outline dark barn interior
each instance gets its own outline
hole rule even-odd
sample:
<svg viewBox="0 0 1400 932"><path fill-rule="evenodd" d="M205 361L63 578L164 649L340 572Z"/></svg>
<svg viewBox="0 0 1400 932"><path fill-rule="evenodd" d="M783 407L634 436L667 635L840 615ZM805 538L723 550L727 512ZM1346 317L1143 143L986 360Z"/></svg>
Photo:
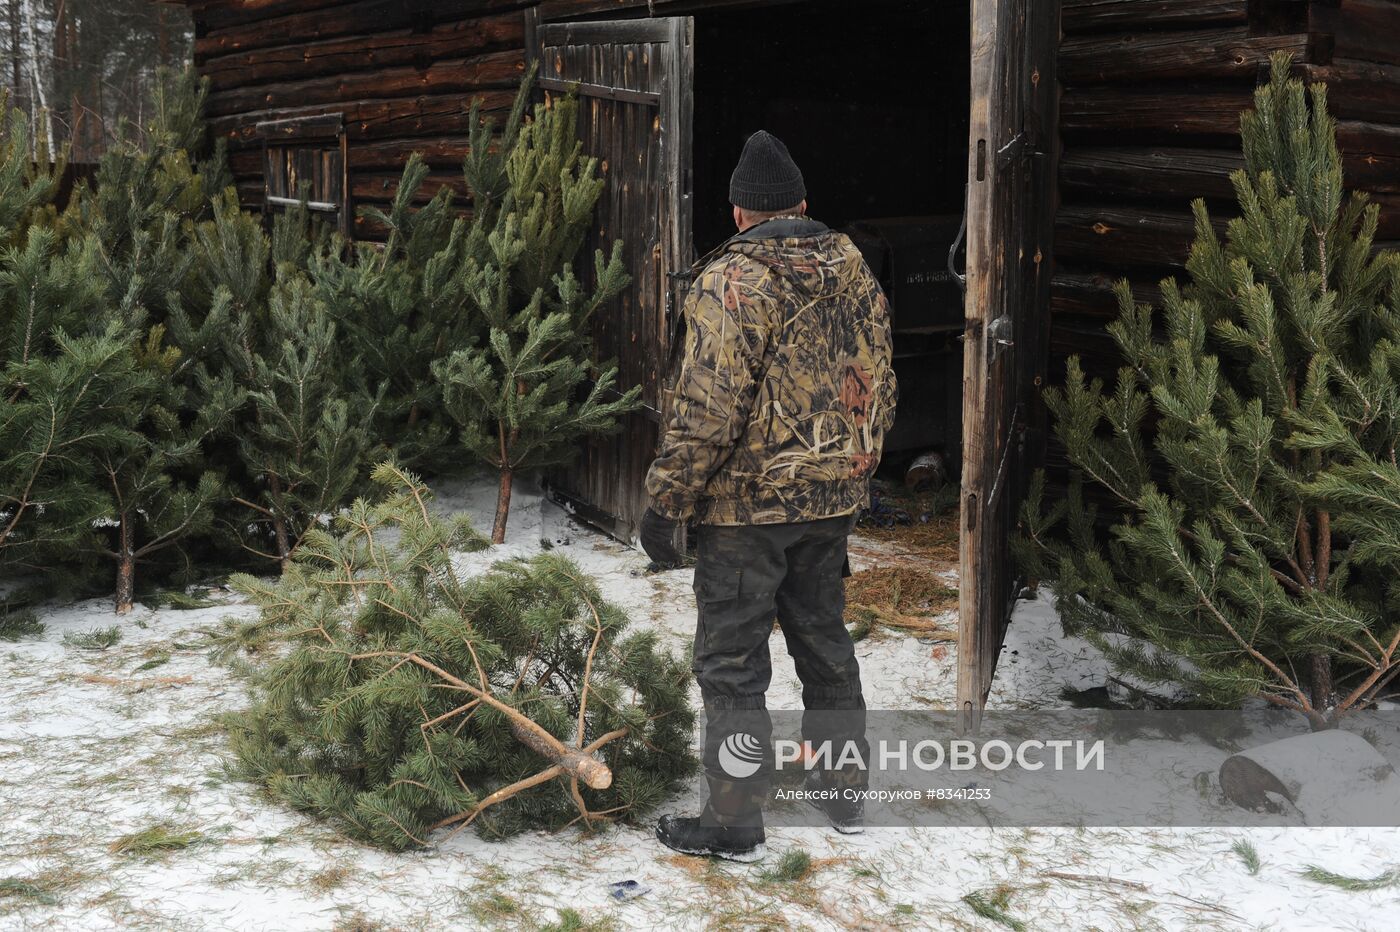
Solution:
<svg viewBox="0 0 1400 932"><path fill-rule="evenodd" d="M703 256L734 232L727 199L729 175L747 136L762 127L784 139L804 172L811 216L852 236L891 297L902 404L886 447L885 472L897 475L918 452L937 449L955 476L961 431L962 297L946 263L962 219L969 109L969 10L966 4L931 5L910 0L869 0L854 17L847 2L820 1L702 11L695 16L693 165L694 191L693 232L696 255Z"/></svg>

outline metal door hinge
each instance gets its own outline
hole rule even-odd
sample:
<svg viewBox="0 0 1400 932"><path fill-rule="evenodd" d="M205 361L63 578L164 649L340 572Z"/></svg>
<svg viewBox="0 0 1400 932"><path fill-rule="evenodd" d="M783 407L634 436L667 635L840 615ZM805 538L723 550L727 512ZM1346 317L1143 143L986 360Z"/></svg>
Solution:
<svg viewBox="0 0 1400 932"><path fill-rule="evenodd" d="M1003 315L998 317L989 324L987 333L990 341L989 354L989 360L995 360L1006 348L1014 346L1014 324L1009 315Z"/></svg>

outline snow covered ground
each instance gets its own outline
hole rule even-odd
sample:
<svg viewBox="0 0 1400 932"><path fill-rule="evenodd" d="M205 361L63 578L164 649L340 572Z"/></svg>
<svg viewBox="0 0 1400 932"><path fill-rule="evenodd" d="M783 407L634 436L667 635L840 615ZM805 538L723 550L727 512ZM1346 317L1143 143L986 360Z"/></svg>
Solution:
<svg viewBox="0 0 1400 932"><path fill-rule="evenodd" d="M0 645L0 929L203 929L264 930L721 928L1116 929L1385 929L1400 915L1400 887L1356 892L1303 879L1301 866L1314 863L1342 875L1373 877L1400 866L1400 829L873 829L860 837L813 828L771 828L767 862L754 865L719 864L672 856L653 841L649 829L621 827L588 838L572 831L487 844L464 832L436 850L395 856L359 845L260 797L253 786L228 781L221 770L226 751L217 716L245 702L238 679L210 661L199 640L224 617L250 612L222 591L219 607L189 610L141 608L119 620L104 600L56 607L45 613L43 636ZM523 489L516 494L508 543L462 563L536 552L547 538L600 580L608 596L628 609L635 624L656 626L678 654L689 650L694 610L689 571L647 576L645 557L570 521L562 512ZM1014 619L990 703L999 709L1059 705L1061 689L1103 685L1103 666L1089 646L1064 639L1046 602L1023 602ZM871 708L950 708L953 700L953 650L896 632L882 632L857 645ZM466 510L484 527L494 507L494 482L453 485L438 501L442 510ZM774 637L771 708L798 708L799 691L780 637ZM105 650L79 648L71 636L119 624L123 639ZM785 853L801 850L813 858L806 877L787 881L772 874ZM649 892L623 903L610 899L607 885L627 879L645 884ZM866 540L852 549L855 570L881 559L882 548ZM1258 873L1251 873L1236 846L1257 850Z"/></svg>

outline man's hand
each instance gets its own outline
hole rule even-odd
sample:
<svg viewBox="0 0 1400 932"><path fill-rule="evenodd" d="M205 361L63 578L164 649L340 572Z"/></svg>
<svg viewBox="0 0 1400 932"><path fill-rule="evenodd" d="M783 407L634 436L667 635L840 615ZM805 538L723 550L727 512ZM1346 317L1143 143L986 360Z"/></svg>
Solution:
<svg viewBox="0 0 1400 932"><path fill-rule="evenodd" d="M640 526L640 542L644 551L653 562L663 569L671 569L683 565L684 557L674 546L674 537L681 523L665 517L649 507L643 516Z"/></svg>

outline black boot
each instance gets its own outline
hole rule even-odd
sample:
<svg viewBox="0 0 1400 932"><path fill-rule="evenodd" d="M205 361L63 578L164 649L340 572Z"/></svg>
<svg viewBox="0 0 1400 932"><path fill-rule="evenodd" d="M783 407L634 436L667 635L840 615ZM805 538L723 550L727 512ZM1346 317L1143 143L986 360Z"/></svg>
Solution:
<svg viewBox="0 0 1400 932"><path fill-rule="evenodd" d="M804 788L808 791L807 802L823 813L836 831L843 834L859 834L864 832L864 809L863 798L846 790L864 790L865 782L861 781L849 787L819 770L808 771L804 779Z"/></svg>
<svg viewBox="0 0 1400 932"><path fill-rule="evenodd" d="M761 825L722 825L717 821L708 803L702 815L695 817L668 815L661 817L656 828L656 836L661 843L674 850L688 855L711 856L739 862L752 862L761 859L765 853L765 832Z"/></svg>

